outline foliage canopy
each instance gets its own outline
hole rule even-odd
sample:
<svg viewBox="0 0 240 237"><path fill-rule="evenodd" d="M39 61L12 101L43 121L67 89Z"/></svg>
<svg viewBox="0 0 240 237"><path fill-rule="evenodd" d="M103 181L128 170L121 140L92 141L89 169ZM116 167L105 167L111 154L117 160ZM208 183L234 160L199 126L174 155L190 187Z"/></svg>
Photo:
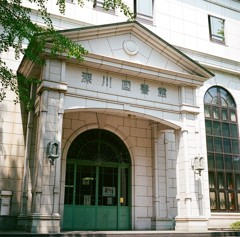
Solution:
<svg viewBox="0 0 240 237"><path fill-rule="evenodd" d="M73 43L72 41L64 36L59 32L55 30L51 19L51 15L48 13L47 2L52 0L24 0L26 2L37 4L38 10L44 22L44 26L40 26L32 21L30 15L31 9L23 6L23 0L0 0L0 54L9 52L11 48L14 50L16 60L20 58L22 54L28 59L36 63L44 63L39 56L44 49L46 39L51 38L52 42L51 52L52 56L58 55L63 53L67 53L68 57L75 57L79 60L82 61L87 52L81 45ZM31 102L29 98L29 87L32 82L37 83L36 79L25 78L21 75L16 75L12 69L7 66L7 65L0 55L0 102L6 98L6 89L9 88L17 94L15 102L19 102L20 99L28 106ZM134 15L126 4L124 4L122 0L104 0L103 6L106 10L119 8L129 20L134 19ZM66 5L66 0L57 0L58 9L61 14L64 14ZM78 4L82 7L86 1L91 1L95 2L97 0L77 0ZM29 45L26 49L25 45Z"/></svg>

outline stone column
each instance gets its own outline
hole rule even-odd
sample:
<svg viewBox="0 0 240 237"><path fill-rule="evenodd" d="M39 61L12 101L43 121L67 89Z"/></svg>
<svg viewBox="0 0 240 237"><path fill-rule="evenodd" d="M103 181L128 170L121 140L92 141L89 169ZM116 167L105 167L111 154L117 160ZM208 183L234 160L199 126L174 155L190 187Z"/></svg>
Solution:
<svg viewBox="0 0 240 237"><path fill-rule="evenodd" d="M68 88L64 81L65 77L65 62L49 60L47 60L41 84L38 88L37 92L35 112L37 116L36 136L35 141L36 147L35 152L34 179L33 183L31 212L23 218L19 217L18 226L22 229L36 233L56 233L60 232L60 217L59 202L60 180L61 160L60 156L51 163L47 152L48 144L54 141L58 142L60 152L61 150L61 140L63 116L63 112L64 94Z"/></svg>

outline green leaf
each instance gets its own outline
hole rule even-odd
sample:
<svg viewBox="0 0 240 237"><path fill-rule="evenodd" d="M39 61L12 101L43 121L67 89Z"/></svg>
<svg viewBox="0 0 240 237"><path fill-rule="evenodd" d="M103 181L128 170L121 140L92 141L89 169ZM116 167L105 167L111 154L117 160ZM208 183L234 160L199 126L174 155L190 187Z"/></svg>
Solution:
<svg viewBox="0 0 240 237"><path fill-rule="evenodd" d="M69 57L74 57L82 62L88 51L80 45L73 42L54 29L50 15L47 10L47 6L48 0L28 0L29 3L37 4L38 11L44 21L44 26L42 27L33 22L30 17L31 8L23 7L22 0L0 0L0 23L2 30L0 34L0 55L4 52L8 52L13 48L15 55L15 59L19 59L23 53L26 59L38 64L44 64L44 59L40 56L44 51L46 42L51 43L51 56L56 57L63 54ZM38 83L36 79L30 78L26 78L22 75L16 75L6 64L0 56L0 102L6 98L6 89L9 88L16 93L16 98L14 102L18 102L21 100L28 108L32 108L32 103L33 103L29 97L31 83ZM129 7L120 0L104 0L104 5L105 9L111 9L120 8L130 20L134 19L134 14L131 12ZM57 0L57 5L61 14L65 14L66 4L66 0ZM78 4L82 7L84 4L84 0L77 0ZM28 44L27 48L24 47ZM85 0L89 1L93 0Z"/></svg>

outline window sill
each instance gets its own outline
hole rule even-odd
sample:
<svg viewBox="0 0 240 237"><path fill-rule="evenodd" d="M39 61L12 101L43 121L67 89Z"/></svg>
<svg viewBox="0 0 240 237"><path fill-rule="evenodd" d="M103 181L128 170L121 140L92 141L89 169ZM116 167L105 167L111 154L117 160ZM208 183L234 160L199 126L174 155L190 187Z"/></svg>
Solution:
<svg viewBox="0 0 240 237"><path fill-rule="evenodd" d="M153 17L149 16L141 15L142 14L137 14L136 19L138 22L145 23L151 25L153 24Z"/></svg>
<svg viewBox="0 0 240 237"><path fill-rule="evenodd" d="M218 40L214 39L210 39L211 42L214 43L221 44L219 45L227 46L225 41Z"/></svg>
<svg viewBox="0 0 240 237"><path fill-rule="evenodd" d="M115 15L115 11L110 9L109 10L105 10L102 6L97 6L99 5L93 7L94 10L102 12L107 13L114 15Z"/></svg>

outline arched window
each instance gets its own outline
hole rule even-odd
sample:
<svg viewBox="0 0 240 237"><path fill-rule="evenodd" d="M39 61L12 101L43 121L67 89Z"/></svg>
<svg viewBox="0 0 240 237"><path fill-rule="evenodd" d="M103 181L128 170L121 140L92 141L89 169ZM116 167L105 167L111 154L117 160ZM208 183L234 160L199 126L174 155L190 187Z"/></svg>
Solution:
<svg viewBox="0 0 240 237"><path fill-rule="evenodd" d="M214 86L210 88L206 93L204 99L205 122L207 147L209 179L210 203L211 211L226 212L240 212L240 165L239 142L239 134L238 129L236 105L233 98L229 92L222 88Z"/></svg>

